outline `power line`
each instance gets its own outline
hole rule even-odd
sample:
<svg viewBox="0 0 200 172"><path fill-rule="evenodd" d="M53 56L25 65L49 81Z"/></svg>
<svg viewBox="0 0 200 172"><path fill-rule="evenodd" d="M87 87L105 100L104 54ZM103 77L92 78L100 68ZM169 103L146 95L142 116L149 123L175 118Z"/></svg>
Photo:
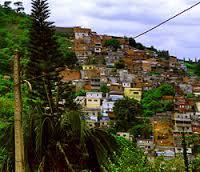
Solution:
<svg viewBox="0 0 200 172"><path fill-rule="evenodd" d="M177 14L172 17L171 17L168 19L155 26L148 30L140 34L139 34L133 38L135 39L153 30L168 22L173 19L179 16L180 15L181 15L186 12L198 5L200 4L200 2L197 3L188 8Z"/></svg>

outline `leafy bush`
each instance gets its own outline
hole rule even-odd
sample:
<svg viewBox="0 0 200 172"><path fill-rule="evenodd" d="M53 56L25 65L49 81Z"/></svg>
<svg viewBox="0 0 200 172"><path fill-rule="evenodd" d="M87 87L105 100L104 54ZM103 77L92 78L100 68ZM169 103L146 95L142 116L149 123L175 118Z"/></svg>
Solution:
<svg viewBox="0 0 200 172"><path fill-rule="evenodd" d="M151 116L158 112L164 112L173 110L173 103L169 101L163 100L162 99L163 96L174 96L175 94L175 90L173 86L168 84L164 84L158 87L159 88L154 88L145 92L144 91L143 97L141 103L143 107L143 114L146 116Z"/></svg>
<svg viewBox="0 0 200 172"><path fill-rule="evenodd" d="M114 50L118 50L116 49L120 48L120 42L118 40L113 38L114 39L106 40L104 44L106 47L112 47Z"/></svg>
<svg viewBox="0 0 200 172"><path fill-rule="evenodd" d="M117 172L124 171L124 170L127 172L146 172L150 171L149 164L147 158L142 151L136 148L134 144L127 140L121 137L116 137L117 142L119 145L119 149L109 161L109 168L107 171Z"/></svg>

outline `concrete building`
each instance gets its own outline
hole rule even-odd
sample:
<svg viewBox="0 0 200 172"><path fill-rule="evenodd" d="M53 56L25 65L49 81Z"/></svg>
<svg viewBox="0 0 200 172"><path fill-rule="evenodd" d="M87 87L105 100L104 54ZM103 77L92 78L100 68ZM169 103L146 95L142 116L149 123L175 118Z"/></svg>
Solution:
<svg viewBox="0 0 200 172"><path fill-rule="evenodd" d="M87 92L86 95L86 107L89 108L99 108L100 110L102 97L102 92Z"/></svg>
<svg viewBox="0 0 200 172"><path fill-rule="evenodd" d="M136 100L141 101L142 93L142 88L124 88L124 96L135 99Z"/></svg>

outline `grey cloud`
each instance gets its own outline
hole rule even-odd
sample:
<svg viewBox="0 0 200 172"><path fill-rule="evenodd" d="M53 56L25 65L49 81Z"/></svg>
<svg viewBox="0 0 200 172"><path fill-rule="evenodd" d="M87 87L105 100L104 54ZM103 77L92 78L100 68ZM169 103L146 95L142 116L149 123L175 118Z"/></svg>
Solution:
<svg viewBox="0 0 200 172"><path fill-rule="evenodd" d="M51 12L51 16L50 20L55 21L56 25L69 27L78 25L91 28L98 33L103 34L110 34L120 36L135 36L150 28L164 20L194 4L197 0L158 0L154 1L144 0L49 0ZM199 17L200 6L195 7L195 8L181 16L180 16L159 28L137 39L137 41L149 46L153 45L159 49L169 49L172 55L176 55L182 58L189 56L195 58L200 54L200 50L197 45L200 45L199 37L200 33L200 15ZM26 11L29 12L31 7L30 0L23 0Z"/></svg>

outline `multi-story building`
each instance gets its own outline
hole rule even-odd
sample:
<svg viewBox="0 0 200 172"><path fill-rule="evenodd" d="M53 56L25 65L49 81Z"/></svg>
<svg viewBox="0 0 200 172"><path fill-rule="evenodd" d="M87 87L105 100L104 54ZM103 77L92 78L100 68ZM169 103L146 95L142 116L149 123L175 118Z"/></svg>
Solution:
<svg viewBox="0 0 200 172"><path fill-rule="evenodd" d="M193 82L192 85L193 88L192 89L193 94L198 97L199 95L200 97L200 82Z"/></svg>
<svg viewBox="0 0 200 172"><path fill-rule="evenodd" d="M96 108L100 109L101 107L101 101L103 97L102 94L102 92L87 92L86 95L86 107L89 108Z"/></svg>
<svg viewBox="0 0 200 172"><path fill-rule="evenodd" d="M192 128L191 121L192 123L191 117L193 114L193 112L180 113L176 112L174 114L174 133L178 133L185 132L190 133L192 132Z"/></svg>
<svg viewBox="0 0 200 172"><path fill-rule="evenodd" d="M107 98L103 100L102 105L102 109L101 109L103 117L104 116L113 116L113 111L114 103L118 100L123 99L123 95L119 93L115 92L109 92L111 93L107 94Z"/></svg>
<svg viewBox="0 0 200 172"><path fill-rule="evenodd" d="M153 150L155 146L153 140L151 139L137 139L137 146L145 151L145 153L148 153Z"/></svg>
<svg viewBox="0 0 200 172"><path fill-rule="evenodd" d="M113 113L113 109L114 105L115 102L110 99L104 99L104 101L102 103L102 107L101 111L103 116L110 116L108 115Z"/></svg>

